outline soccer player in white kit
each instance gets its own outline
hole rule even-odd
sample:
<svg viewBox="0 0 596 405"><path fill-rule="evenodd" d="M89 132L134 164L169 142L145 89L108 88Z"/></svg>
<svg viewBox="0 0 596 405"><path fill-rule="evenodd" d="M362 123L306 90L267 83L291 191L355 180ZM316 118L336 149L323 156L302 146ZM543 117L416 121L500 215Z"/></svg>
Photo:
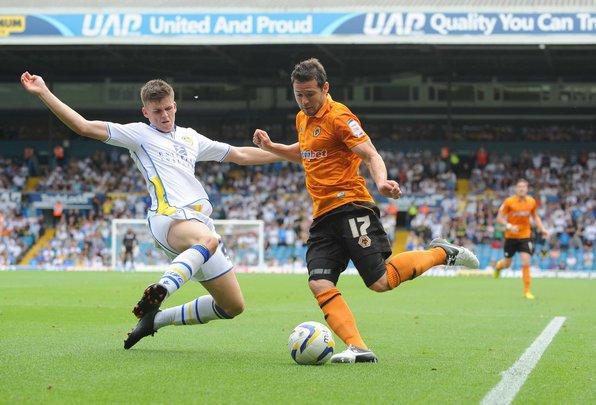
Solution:
<svg viewBox="0 0 596 405"><path fill-rule="evenodd" d="M222 244L210 217L212 208L205 190L195 176L195 161L231 162L243 165L271 163L280 160L277 156L254 147L236 147L209 139L190 128L175 126L176 104L172 87L161 79L148 81L141 89L142 113L149 120L149 124L139 122L124 125L108 122L87 120L56 97L47 87L41 77L26 72L21 75L21 83L28 92L35 95L65 124L77 134L128 149L138 168L146 180L152 203L147 216L149 228L156 243L173 262L158 282L147 287L133 311L139 321L123 343L127 350L144 337L150 335L163 326L201 324L218 319L231 319L244 311L244 299L231 262L222 250ZM183 305L163 310L159 309L163 300L176 291L191 278L201 283L209 293Z"/></svg>

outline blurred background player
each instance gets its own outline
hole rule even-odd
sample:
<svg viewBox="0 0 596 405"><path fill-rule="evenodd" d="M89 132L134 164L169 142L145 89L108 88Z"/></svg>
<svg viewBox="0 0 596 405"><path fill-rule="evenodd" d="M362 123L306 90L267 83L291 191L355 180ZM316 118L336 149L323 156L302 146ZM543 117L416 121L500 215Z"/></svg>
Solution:
<svg viewBox="0 0 596 405"><path fill-rule="evenodd" d="M136 235L130 227L125 234L123 238L123 248L124 250L122 260L123 266L126 270L128 262L130 269L134 269L134 250L138 243Z"/></svg>
<svg viewBox="0 0 596 405"><path fill-rule="evenodd" d="M194 168L197 161L214 161L247 164L269 163L280 160L274 155L254 147L236 147L209 139L193 130L175 125L176 104L173 87L161 80L150 80L141 88L142 112L150 124L138 122L124 125L101 121L89 121L58 99L48 88L41 77L26 72L21 75L21 83L28 92L35 95L65 124L77 134L128 149L139 170L143 174L152 202L147 218L149 227L155 241L173 262L158 282L147 287L132 313L140 320L124 342L124 348L128 349L144 337L153 334L158 328L169 325L203 324L215 319L231 319L244 311L244 299L230 260L224 253L222 244L210 217L212 206L202 185L195 176ZM175 292L191 278L200 282L209 293L185 304L162 311L158 308L164 299Z"/></svg>
<svg viewBox="0 0 596 405"><path fill-rule="evenodd" d="M530 218L532 218L539 232L547 239L548 233L544 227L540 218L536 212L537 204L534 198L528 195L528 183L524 178L517 181L515 188L515 195L507 198L500 207L498 213L497 221L505 226L504 258L498 261L495 267L495 277L499 278L501 270L510 267L512 259L516 252L520 253L522 268L522 277L524 286L523 293L525 298L530 299L535 298L530 289L531 280L530 267L531 256L534 250L534 246L531 236Z"/></svg>
<svg viewBox="0 0 596 405"><path fill-rule="evenodd" d="M446 264L478 268L478 259L468 249L450 244L439 238L431 242L428 250L401 253L386 261L391 254L391 248L387 235L380 222L380 212L366 186L365 180L359 173L360 164L364 161L381 195L395 200L403 194L397 182L388 179L386 166L356 116L343 104L333 101L328 93L330 88L324 68L317 59L312 58L298 63L291 74L291 78L295 99L301 111L296 115L296 129L299 141L290 145L273 143L265 131L257 129L252 140L257 146L292 161L301 162L305 172L307 189L313 201L313 222L310 228L306 258L309 275L309 287L316 298L329 326L348 346L346 350L333 356L330 361L338 363L377 362L377 357L364 342L357 328L355 318L336 286L340 275L346 268L351 259L367 287L376 292L393 290L401 283L415 278L434 266Z"/></svg>

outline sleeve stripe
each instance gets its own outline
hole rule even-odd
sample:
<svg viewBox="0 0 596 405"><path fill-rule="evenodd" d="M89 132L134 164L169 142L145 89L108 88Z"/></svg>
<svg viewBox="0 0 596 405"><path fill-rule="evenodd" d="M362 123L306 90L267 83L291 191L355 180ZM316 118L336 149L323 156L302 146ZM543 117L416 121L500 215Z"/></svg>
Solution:
<svg viewBox="0 0 596 405"><path fill-rule="evenodd" d="M110 129L109 123L106 122L106 127L108 135L108 138L104 141L102 142L106 143L110 143L108 142L110 141L112 137Z"/></svg>
<svg viewBox="0 0 596 405"><path fill-rule="evenodd" d="M231 145L228 144L228 149L221 159L220 158L219 162L223 162L225 159L229 154L231 150Z"/></svg>

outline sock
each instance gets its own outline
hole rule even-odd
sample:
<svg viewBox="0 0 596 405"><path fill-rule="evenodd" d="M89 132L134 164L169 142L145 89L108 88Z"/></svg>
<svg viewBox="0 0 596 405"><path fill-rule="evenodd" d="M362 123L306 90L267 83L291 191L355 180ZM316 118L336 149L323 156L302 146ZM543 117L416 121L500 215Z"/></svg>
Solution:
<svg viewBox="0 0 596 405"><path fill-rule="evenodd" d="M210 252L204 245L197 244L181 253L173 260L168 269L163 275L158 283L163 286L168 290L168 296L178 290L184 283L188 281L201 265L208 260L210 256Z"/></svg>
<svg viewBox="0 0 596 405"><path fill-rule="evenodd" d="M362 339L356 325L355 319L350 309L337 288L332 288L317 295L316 298L320 307L324 314L326 322L335 333L338 336L348 345L353 345L360 348L366 349L368 348Z"/></svg>
<svg viewBox="0 0 596 405"><path fill-rule="evenodd" d="M386 264L388 285L393 289L403 282L413 279L422 274L434 266L444 264L447 257L445 252L441 247L437 247L428 250L403 252L390 259Z"/></svg>
<svg viewBox="0 0 596 405"><path fill-rule="evenodd" d="M212 320L221 319L232 319L225 311L218 306L210 295L206 295L179 306L168 308L157 313L154 320L154 326L155 330L168 325L190 325L207 323Z"/></svg>
<svg viewBox="0 0 596 405"><path fill-rule="evenodd" d="M498 272L499 271L505 268L506 268L505 264L505 259L501 259L496 263L495 268Z"/></svg>
<svg viewBox="0 0 596 405"><path fill-rule="evenodd" d="M524 287L524 294L530 292L531 277L530 270L530 266L528 265L524 265L526 266L522 266L522 276Z"/></svg>

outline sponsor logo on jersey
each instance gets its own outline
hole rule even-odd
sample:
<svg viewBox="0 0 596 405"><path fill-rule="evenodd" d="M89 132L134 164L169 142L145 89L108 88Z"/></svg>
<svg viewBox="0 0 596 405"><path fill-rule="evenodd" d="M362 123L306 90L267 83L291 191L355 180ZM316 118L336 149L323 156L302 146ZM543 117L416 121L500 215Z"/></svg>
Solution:
<svg viewBox="0 0 596 405"><path fill-rule="evenodd" d="M347 123L354 137L359 138L365 135L364 131L358 123L358 122L353 119L349 119Z"/></svg>
<svg viewBox="0 0 596 405"><path fill-rule="evenodd" d="M179 156L187 156L187 152L185 147L178 145L174 145L174 148Z"/></svg>
<svg viewBox="0 0 596 405"><path fill-rule="evenodd" d="M519 211L515 211L510 214L511 216L516 217L527 217L530 215L530 211L525 210L521 210Z"/></svg>
<svg viewBox="0 0 596 405"><path fill-rule="evenodd" d="M323 150L316 150L318 151L308 150L302 151L301 154L302 159L307 160L314 160L323 158L327 157L327 150L325 149Z"/></svg>

